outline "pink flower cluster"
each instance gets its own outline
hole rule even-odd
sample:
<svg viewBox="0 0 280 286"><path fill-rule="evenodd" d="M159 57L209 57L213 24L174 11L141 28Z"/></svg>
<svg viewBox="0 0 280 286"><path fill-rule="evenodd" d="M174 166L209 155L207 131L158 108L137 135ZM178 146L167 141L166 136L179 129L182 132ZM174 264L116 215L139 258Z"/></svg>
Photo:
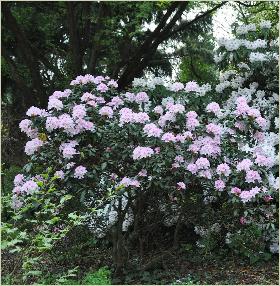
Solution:
<svg viewBox="0 0 280 286"><path fill-rule="evenodd" d="M32 121L28 119L26 119L22 120L19 124L19 126L21 130L21 132L24 132L29 138L33 139L37 137L38 135L38 129L36 128L32 128Z"/></svg>
<svg viewBox="0 0 280 286"><path fill-rule="evenodd" d="M222 132L222 128L219 125L212 123L208 124L206 127L206 131L209 133L211 133L215 135L216 136L220 136Z"/></svg>
<svg viewBox="0 0 280 286"><path fill-rule="evenodd" d="M26 180L22 174L19 174L15 176L14 181L14 187L12 191L14 195L18 196L19 195L27 195L32 194L40 189L36 182L32 179Z"/></svg>
<svg viewBox="0 0 280 286"><path fill-rule="evenodd" d="M141 147L140 146L136 147L133 151L133 156L132 156L134 160L137 160L150 157L154 154L154 150L152 148L148 147Z"/></svg>
<svg viewBox="0 0 280 286"><path fill-rule="evenodd" d="M223 163L221 164L219 164L216 169L217 174L226 176L227 178L230 175L231 171L229 166L227 165L229 164Z"/></svg>
<svg viewBox="0 0 280 286"><path fill-rule="evenodd" d="M131 110L132 109L127 108L123 108L119 111L120 117L120 125L122 125L126 123L139 123L143 124L150 121L149 115L148 114L144 112L140 112L136 113Z"/></svg>
<svg viewBox="0 0 280 286"><path fill-rule="evenodd" d="M124 177L119 183L119 185L124 185L126 187L132 186L133 187L140 187L140 182L137 180L132 178Z"/></svg>
<svg viewBox="0 0 280 286"><path fill-rule="evenodd" d="M199 86L195 81L191 81L187 83L186 82L185 91L188 92L195 92L199 90Z"/></svg>
<svg viewBox="0 0 280 286"><path fill-rule="evenodd" d="M86 110L85 105L81 104L80 105L76 105L73 107L72 116L75 119L81 119L85 117L86 115Z"/></svg>
<svg viewBox="0 0 280 286"><path fill-rule="evenodd" d="M191 131L195 130L196 127L199 126L199 121L196 119L198 115L197 114L195 111L189 111L186 115L187 118L186 123L187 129Z"/></svg>
<svg viewBox="0 0 280 286"><path fill-rule="evenodd" d="M208 104L206 108L207 113L208 112L211 112L215 114L215 115L219 115L221 112L221 110L219 104L215 102L212 102Z"/></svg>
<svg viewBox="0 0 280 286"><path fill-rule="evenodd" d="M74 178L81 179L83 179L86 173L87 173L87 169L83 166L79 166L75 168L74 173Z"/></svg>
<svg viewBox="0 0 280 286"><path fill-rule="evenodd" d="M33 140L27 142L25 146L25 153L28 155L32 155L36 152L43 146L44 142L37 138L36 138L32 139Z"/></svg>
<svg viewBox="0 0 280 286"><path fill-rule="evenodd" d="M104 107L100 108L99 113L101 116L107 116L108 118L112 118L113 116L113 109L111 107L107 106L102 106Z"/></svg>
<svg viewBox="0 0 280 286"><path fill-rule="evenodd" d="M217 137L212 138L209 136L205 136L207 137L200 136L189 146L188 150L194 153L198 153L198 152L202 155L206 155L211 157L215 157L221 153L220 142L221 141L219 137L215 136Z"/></svg>
<svg viewBox="0 0 280 286"><path fill-rule="evenodd" d="M146 137L160 137L163 131L153 123L148 123L150 124L146 124L143 129L144 133L148 136Z"/></svg>
<svg viewBox="0 0 280 286"><path fill-rule="evenodd" d="M30 117L37 116L44 116L48 113L45 110L41 109L40 109L37 107L31 106L33 107L31 107L27 110L26 115Z"/></svg>
<svg viewBox="0 0 280 286"><path fill-rule="evenodd" d="M49 97L48 106L48 110L54 109L59 110L63 109L63 105L62 101L54 97Z"/></svg>
<svg viewBox="0 0 280 286"><path fill-rule="evenodd" d="M71 141L67 143L62 143L59 148L59 149L62 153L62 154L65 159L69 159L73 158L74 155L78 154L77 150L75 148L78 144L78 142L74 140Z"/></svg>

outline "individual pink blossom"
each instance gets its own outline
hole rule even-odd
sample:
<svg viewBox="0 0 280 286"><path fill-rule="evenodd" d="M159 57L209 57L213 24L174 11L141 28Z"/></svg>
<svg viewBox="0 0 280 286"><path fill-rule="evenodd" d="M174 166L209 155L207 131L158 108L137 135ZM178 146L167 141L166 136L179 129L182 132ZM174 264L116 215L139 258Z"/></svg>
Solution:
<svg viewBox="0 0 280 286"><path fill-rule="evenodd" d="M163 140L161 141L168 142L174 142L176 141L175 138L174 134L169 132L163 134L161 139Z"/></svg>
<svg viewBox="0 0 280 286"><path fill-rule="evenodd" d="M87 92L83 94L81 98L81 101L86 102L91 101L89 100L93 100L97 97L96 96L88 92Z"/></svg>
<svg viewBox="0 0 280 286"><path fill-rule="evenodd" d="M125 99L130 102L134 102L135 100L135 94L130 92L126 92L125 95Z"/></svg>
<svg viewBox="0 0 280 286"><path fill-rule="evenodd" d="M159 154L161 149L160 147L158 147L154 148L154 150L155 154Z"/></svg>
<svg viewBox="0 0 280 286"><path fill-rule="evenodd" d="M168 106L168 110L173 113L183 113L185 111L185 107L181 104L172 104L169 108Z"/></svg>
<svg viewBox="0 0 280 286"><path fill-rule="evenodd" d="M246 115L247 113L250 109L250 108L247 103L247 101L245 97L238 97L236 101L237 106L236 109L235 114L238 116L242 115Z"/></svg>
<svg viewBox="0 0 280 286"><path fill-rule="evenodd" d="M226 176L227 178L230 175L231 171L229 166L227 165L229 164L224 163L222 164L220 164L218 165L216 170L217 174Z"/></svg>
<svg viewBox="0 0 280 286"><path fill-rule="evenodd" d="M141 147L139 146L135 148L133 152L133 156L132 156L134 160L139 160L139 159L151 157L154 153L154 150L152 148L148 147Z"/></svg>
<svg viewBox="0 0 280 286"><path fill-rule="evenodd" d="M62 153L64 158L69 159L73 158L74 155L78 154L77 150L75 148L76 145L78 145L77 141L73 140L67 143L62 143L59 148L59 149Z"/></svg>
<svg viewBox="0 0 280 286"><path fill-rule="evenodd" d="M210 167L210 163L207 158L200 157L202 158L198 158L195 163L198 169L206 169Z"/></svg>
<svg viewBox="0 0 280 286"><path fill-rule="evenodd" d="M94 129L94 124L91 122L83 119L80 119L76 120L76 122L77 123L79 127L83 128L84 130L93 131Z"/></svg>
<svg viewBox="0 0 280 286"><path fill-rule="evenodd" d="M15 195L17 195L21 194L22 190L21 186L17 186L12 189L12 193Z"/></svg>
<svg viewBox="0 0 280 286"><path fill-rule="evenodd" d="M255 159L255 163L260 166L267 167L268 167L272 166L273 162L272 159L262 155L258 154L257 154Z"/></svg>
<svg viewBox="0 0 280 286"><path fill-rule="evenodd" d="M84 118L86 115L86 110L85 105L81 104L80 105L76 105L73 107L72 116L72 117L76 119L77 118Z"/></svg>
<svg viewBox="0 0 280 286"><path fill-rule="evenodd" d="M83 179L86 173L87 173L87 169L83 166L79 166L75 168L74 174L74 178L81 179Z"/></svg>
<svg viewBox="0 0 280 286"><path fill-rule="evenodd" d="M195 142L189 146L188 151L192 151L191 152L196 154L200 151L200 147L197 142Z"/></svg>
<svg viewBox="0 0 280 286"><path fill-rule="evenodd" d="M59 127L61 128L65 128L63 129L68 130L74 128L74 122L72 118L69 114L63 114L58 117L59 123Z"/></svg>
<svg viewBox="0 0 280 286"><path fill-rule="evenodd" d="M103 93L107 91L108 91L109 88L108 88L106 84L102 83L100 83L97 87L97 91L99 91Z"/></svg>
<svg viewBox="0 0 280 286"><path fill-rule="evenodd" d="M184 157L180 155L177 155L174 160L175 160L175 162L179 163L183 163L184 161Z"/></svg>
<svg viewBox="0 0 280 286"><path fill-rule="evenodd" d="M240 222L243 226L246 222L246 219L244 217L240 217Z"/></svg>
<svg viewBox="0 0 280 286"><path fill-rule="evenodd" d="M73 92L69 89L65 89L67 90L62 91L64 92L60 91L56 91L49 97L53 98L57 98L57 99L61 98L65 98L69 97L69 95Z"/></svg>
<svg viewBox="0 0 280 286"><path fill-rule="evenodd" d="M265 129L267 126L267 120L265 118L261 117L257 117L256 119L256 123L258 124L260 128Z"/></svg>
<svg viewBox="0 0 280 286"><path fill-rule="evenodd" d="M175 141L177 142L184 143L186 139L186 136L183 134L177 134L175 137Z"/></svg>
<svg viewBox="0 0 280 286"><path fill-rule="evenodd" d="M98 84L105 80L106 79L102 76L98 76L94 78L93 82L96 84Z"/></svg>
<svg viewBox="0 0 280 286"><path fill-rule="evenodd" d="M151 124L146 124L143 129L144 133L148 136L146 137L158 137L158 139L161 135L163 131L153 123L149 123Z"/></svg>
<svg viewBox="0 0 280 286"><path fill-rule="evenodd" d="M201 172L200 170L198 174L200 178L201 177L206 178L208 179L211 179L212 177L211 171L209 170L201 170Z"/></svg>
<svg viewBox="0 0 280 286"><path fill-rule="evenodd" d="M108 81L107 85L110 86L114 87L115 88L119 87L118 86L118 84L115 80L112 80Z"/></svg>
<svg viewBox="0 0 280 286"><path fill-rule="evenodd" d="M95 100L98 104L102 104L106 102L104 98L100 96L98 97L96 97Z"/></svg>
<svg viewBox="0 0 280 286"><path fill-rule="evenodd" d="M251 166L253 165L253 162L249 159L243 159L242 161L238 163L236 167L238 171L249 171Z"/></svg>
<svg viewBox="0 0 280 286"><path fill-rule="evenodd" d="M26 115L30 117L33 116L41 116L43 111L44 110L42 110L37 107L31 106L33 107L31 107L27 110Z"/></svg>
<svg viewBox="0 0 280 286"><path fill-rule="evenodd" d="M264 132L256 131L254 135L254 138L260 142L263 142L265 138L265 133Z"/></svg>
<svg viewBox="0 0 280 286"><path fill-rule="evenodd" d="M253 198L256 197L249 191L242 191L240 195L239 196L242 202L245 203L249 201Z"/></svg>
<svg viewBox="0 0 280 286"><path fill-rule="evenodd" d="M108 104L108 106L112 106L113 108L114 109L115 109L124 104L124 101L118 96L113 97L112 99Z"/></svg>
<svg viewBox="0 0 280 286"><path fill-rule="evenodd" d="M170 87L170 90L173 91L177 92L184 89L184 84L179 82L177 82L173 83Z"/></svg>
<svg viewBox="0 0 280 286"><path fill-rule="evenodd" d="M251 189L250 192L253 196L257 196L255 195L261 192L261 189L258 187L255 187Z"/></svg>
<svg viewBox="0 0 280 286"><path fill-rule="evenodd" d="M140 182L138 180L126 177L125 177L120 181L119 185L124 185L126 187L132 186L133 187L140 187Z"/></svg>
<svg viewBox="0 0 280 286"><path fill-rule="evenodd" d="M27 194L32 194L38 190L39 190L39 188L36 182L32 181L33 180L29 180L27 181L23 184L21 188L21 192L23 193L25 192Z"/></svg>
<svg viewBox="0 0 280 286"><path fill-rule="evenodd" d="M236 195L240 195L242 191L241 190L241 189L237 187L233 187L231 190L231 193Z"/></svg>
<svg viewBox="0 0 280 286"><path fill-rule="evenodd" d="M22 132L24 132L29 138L33 139L37 137L38 135L38 129L36 128L32 128L32 121L28 119L26 119L22 120L19 124L19 126Z"/></svg>
<svg viewBox="0 0 280 286"><path fill-rule="evenodd" d="M211 124L206 125L206 131L209 133L213 133L213 134L218 136L221 135L222 131L222 128L220 126L213 123L209 123Z"/></svg>
<svg viewBox="0 0 280 286"><path fill-rule="evenodd" d="M156 113L162 115L163 114L163 110L162 106L157 106L153 109L154 113Z"/></svg>
<svg viewBox="0 0 280 286"><path fill-rule="evenodd" d="M47 116L46 123L46 130L50 132L60 127L60 122L58 118L54 116L49 116L48 118Z"/></svg>
<svg viewBox="0 0 280 286"><path fill-rule="evenodd" d="M56 171L54 175L55 176L61 179L65 178L64 177L64 172L61 170L57 171Z"/></svg>
<svg viewBox="0 0 280 286"><path fill-rule="evenodd" d="M147 170L146 169L142 169L138 174L139 177L146 177L147 175Z"/></svg>
<svg viewBox="0 0 280 286"><path fill-rule="evenodd" d="M48 110L52 109L61 110L63 108L63 104L62 101L56 98L51 98L50 96L48 103Z"/></svg>
<svg viewBox="0 0 280 286"><path fill-rule="evenodd" d="M96 106L97 108L98 104L95 100L91 100L87 102L87 104L95 108Z"/></svg>
<svg viewBox="0 0 280 286"><path fill-rule="evenodd" d="M141 92L137 93L137 94L135 98L135 101L140 104L140 103L144 103L149 101L149 98L146 92Z"/></svg>
<svg viewBox="0 0 280 286"><path fill-rule="evenodd" d="M19 126L22 132L27 133L30 129L32 125L32 121L28 119L26 119L22 120L19 124Z"/></svg>
<svg viewBox="0 0 280 286"><path fill-rule="evenodd" d="M178 189L181 190L185 190L186 188L186 187L185 183L181 182L178 182L177 185Z"/></svg>
<svg viewBox="0 0 280 286"><path fill-rule="evenodd" d="M187 170L193 174L197 173L198 169L197 165L192 163L187 165Z"/></svg>
<svg viewBox="0 0 280 286"><path fill-rule="evenodd" d="M225 185L224 181L220 180L216 180L215 182L215 186L216 190L220 191L224 191L223 190L225 187Z"/></svg>
<svg viewBox="0 0 280 286"><path fill-rule="evenodd" d="M114 173L110 173L112 174L110 176L111 180L115 181L117 179L118 175Z"/></svg>
<svg viewBox="0 0 280 286"><path fill-rule="evenodd" d="M196 127L199 126L199 121L195 118L187 118L186 125L187 129L191 131L195 130Z"/></svg>
<svg viewBox="0 0 280 286"><path fill-rule="evenodd" d="M258 172L253 170L250 170L246 172L245 182L246 181L248 183L254 183L255 181L259 182L263 181L262 180Z"/></svg>
<svg viewBox="0 0 280 286"><path fill-rule="evenodd" d="M19 186L23 184L24 180L24 175L22 174L17 174L14 179L14 184L15 186Z"/></svg>
<svg viewBox="0 0 280 286"><path fill-rule="evenodd" d="M212 102L208 104L206 108L207 113L208 112L212 112L216 115L218 115L222 112L221 111L219 104L215 102Z"/></svg>
<svg viewBox="0 0 280 286"><path fill-rule="evenodd" d="M99 114L102 116L107 116L108 118L112 118L113 116L113 109L111 107L107 106L103 106L99 111Z"/></svg>
<svg viewBox="0 0 280 286"><path fill-rule="evenodd" d="M174 169L176 169L180 167L180 164L176 163L173 163L171 168Z"/></svg>
<svg viewBox="0 0 280 286"><path fill-rule="evenodd" d="M254 108L250 108L247 112L248 116L255 118L262 116L261 115L259 110Z"/></svg>
<svg viewBox="0 0 280 286"><path fill-rule="evenodd" d="M159 120L158 121L159 126L164 127L168 121L173 122L176 120L176 115L173 113L168 111L167 113L166 111L166 114L160 116Z"/></svg>
<svg viewBox="0 0 280 286"><path fill-rule="evenodd" d="M141 123L143 124L150 121L149 115L147 113L143 112L137 112L139 113L134 113L133 117L133 121L137 123Z"/></svg>
<svg viewBox="0 0 280 286"><path fill-rule="evenodd" d="M186 117L189 118L197 118L198 116L196 112L194 111L189 111L188 113L187 111Z"/></svg>
<svg viewBox="0 0 280 286"><path fill-rule="evenodd" d="M186 82L185 91L188 92L195 92L199 90L199 86L195 81L191 81L187 83Z"/></svg>
<svg viewBox="0 0 280 286"><path fill-rule="evenodd" d="M193 139L193 135L190 131L186 131L183 133L186 139Z"/></svg>
<svg viewBox="0 0 280 286"><path fill-rule="evenodd" d="M37 151L43 146L44 142L37 138L33 139L32 140L27 142L25 146L25 153L28 155L32 155Z"/></svg>
<svg viewBox="0 0 280 286"><path fill-rule="evenodd" d="M131 109L127 108L123 108L119 111L120 117L120 124L123 125L125 123L130 123L134 122L134 113Z"/></svg>

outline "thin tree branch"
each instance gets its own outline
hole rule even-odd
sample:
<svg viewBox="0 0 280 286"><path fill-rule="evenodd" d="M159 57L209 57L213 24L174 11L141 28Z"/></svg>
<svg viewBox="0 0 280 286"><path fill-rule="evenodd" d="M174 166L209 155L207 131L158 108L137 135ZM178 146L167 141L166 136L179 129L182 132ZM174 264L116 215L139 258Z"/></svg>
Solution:
<svg viewBox="0 0 280 286"><path fill-rule="evenodd" d="M169 38L176 34L177 33L182 31L188 28L192 25L200 20L205 17L209 15L213 12L215 11L226 4L229 1L223 1L223 2L217 5L211 9L206 11L199 15L197 17L190 21L185 21L180 24L173 29L165 38Z"/></svg>

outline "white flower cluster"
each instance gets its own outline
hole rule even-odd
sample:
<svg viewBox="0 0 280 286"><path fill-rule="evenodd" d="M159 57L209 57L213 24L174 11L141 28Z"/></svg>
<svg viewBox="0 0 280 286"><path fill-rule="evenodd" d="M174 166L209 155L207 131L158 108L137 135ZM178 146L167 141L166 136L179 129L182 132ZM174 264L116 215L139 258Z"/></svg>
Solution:
<svg viewBox="0 0 280 286"><path fill-rule="evenodd" d="M167 78L157 77L150 77L148 78L134 78L133 82L132 83L133 87L139 87L146 88L152 90L158 85L162 85L166 86L168 83L168 82Z"/></svg>
<svg viewBox="0 0 280 286"><path fill-rule="evenodd" d="M97 238L104 238L110 228L117 222L118 218L118 214L116 209L118 208L119 202L117 198L110 203L106 204L104 208L100 209L99 209L93 214L88 222L88 227ZM129 226L133 223L134 219L133 213L131 209L132 208L129 208L124 218L124 220L122 226L122 231L127 231ZM127 193L124 193L122 197L121 198L121 204L123 210L126 206L128 202Z"/></svg>
<svg viewBox="0 0 280 286"><path fill-rule="evenodd" d="M268 20L264 20L260 22L260 28L265 29L270 29L272 25L272 23Z"/></svg>
<svg viewBox="0 0 280 286"><path fill-rule="evenodd" d="M230 39L220 38L222 39L218 39L218 44L225 47L227 51L235 51L239 49L240 47L244 47L250 50L263 49L267 48L268 44L266 40L260 39L258 39L254 41L250 41L243 39ZM216 56L216 59L219 59L220 56Z"/></svg>
<svg viewBox="0 0 280 286"><path fill-rule="evenodd" d="M252 31L256 31L256 25L254 24L249 24L247 25L241 25L236 28L236 34L241 35L247 34L248 32Z"/></svg>

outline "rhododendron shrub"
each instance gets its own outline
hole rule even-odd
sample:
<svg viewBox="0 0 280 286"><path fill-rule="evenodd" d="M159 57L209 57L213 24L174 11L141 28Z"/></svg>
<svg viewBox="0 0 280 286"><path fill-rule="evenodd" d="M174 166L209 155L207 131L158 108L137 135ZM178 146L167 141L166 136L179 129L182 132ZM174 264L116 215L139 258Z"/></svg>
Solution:
<svg viewBox="0 0 280 286"><path fill-rule="evenodd" d="M216 61L225 60L223 67L236 64L236 70L223 70L218 84L199 84L195 82L166 84L157 78L152 81L135 79L131 89L121 92L117 90L117 82L109 77L87 75L78 77L70 83L70 87L63 91L56 91L50 96L46 111L33 106L26 112L27 118L20 123L20 128L30 139L26 144L25 153L31 157L25 168L25 174L16 175L13 205L16 210L24 207L26 198L36 193L38 181L36 175L50 167L57 178L57 187L77 198L77 205L80 200L85 213L90 214L90 209L109 193L114 195L110 203L92 215L87 224L98 237L103 237L110 230L119 241L123 239L122 231L135 231L139 235L139 229L156 221L169 225L177 225L173 240L176 245L181 225L191 223L196 225L197 234L205 233L201 229L206 228L207 237L213 233L223 243L229 241L230 235L252 224L257 225L265 241L270 242L275 235L278 189L276 175L277 164L277 138L274 117L277 111L277 100L276 91L270 89L268 74L262 74L266 80L258 84L259 61L252 60L252 49L255 53L264 48L266 60L261 61L264 70L277 65L277 58L274 50L275 42L267 37L264 41L228 40L220 43L226 50L224 54L220 48ZM120 263L116 257L115 264Z"/></svg>

